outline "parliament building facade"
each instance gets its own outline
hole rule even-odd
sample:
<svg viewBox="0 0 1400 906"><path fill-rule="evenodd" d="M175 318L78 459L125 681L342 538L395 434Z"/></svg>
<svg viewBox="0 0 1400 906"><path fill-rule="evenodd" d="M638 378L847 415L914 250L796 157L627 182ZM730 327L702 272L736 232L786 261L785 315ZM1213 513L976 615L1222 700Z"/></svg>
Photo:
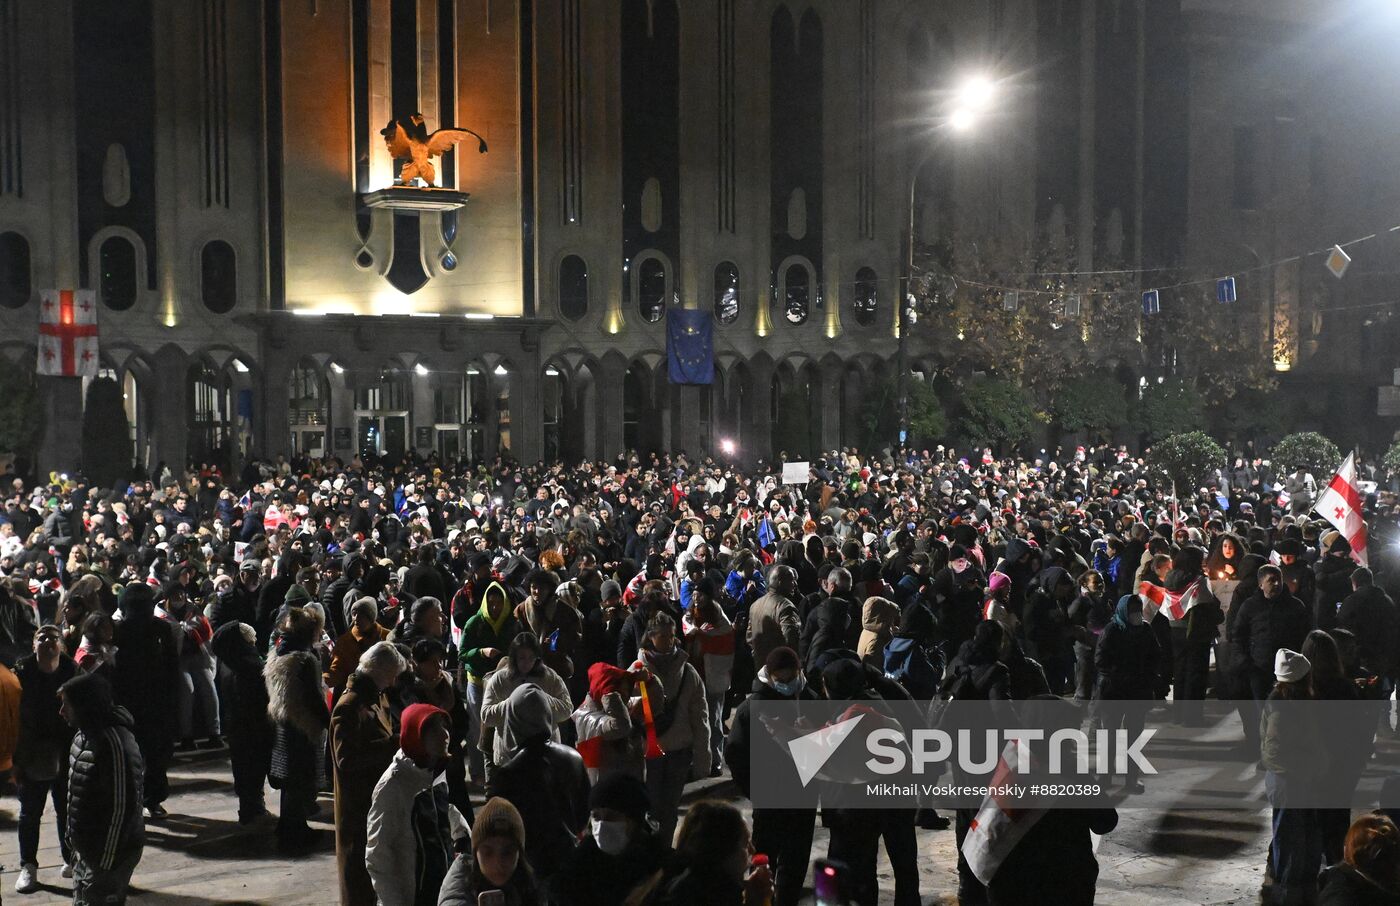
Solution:
<svg viewBox="0 0 1400 906"><path fill-rule="evenodd" d="M139 466L216 461L229 468L248 456L436 453L448 459L610 458L627 449L717 450L723 438L749 458L771 455L777 400L807 399L810 452L865 442L868 409L894 368L904 232L911 221L919 242L959 231L1063 229L1090 269L1106 245L1130 264L1178 255L1187 242L1187 168L1158 177L1154 162L1189 150L1196 123L1183 98L1195 18L1214 15L1207 3L1122 0L31 0L0 0L0 353L32 370L43 289L93 290L99 303L100 374L122 383ZM380 130L419 112L428 130L457 125L479 134L435 161L441 192L392 192L397 170ZM670 307L709 310L714 318L715 383L678 386L667 381L664 322ZM85 379L40 377L47 424L39 456L44 469L76 461ZM995 111L965 137L941 126L952 89L974 71L997 79ZM927 377L952 339L931 326L908 336L910 369ZM1148 134L1165 116L1181 120L1178 135Z"/></svg>

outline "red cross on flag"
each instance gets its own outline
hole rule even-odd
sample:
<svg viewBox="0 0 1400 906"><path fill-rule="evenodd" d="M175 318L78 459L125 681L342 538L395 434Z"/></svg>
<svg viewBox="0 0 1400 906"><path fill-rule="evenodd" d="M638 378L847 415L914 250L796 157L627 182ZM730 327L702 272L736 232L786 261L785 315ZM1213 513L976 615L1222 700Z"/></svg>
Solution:
<svg viewBox="0 0 1400 906"><path fill-rule="evenodd" d="M1367 529L1362 513L1362 500L1356 478L1353 452L1346 459L1318 499L1315 510L1338 530L1351 546L1353 557L1364 566L1368 565L1367 550Z"/></svg>
<svg viewBox="0 0 1400 906"><path fill-rule="evenodd" d="M37 371L39 375L96 377L98 370L98 340L96 296L93 290L42 290L41 295Z"/></svg>

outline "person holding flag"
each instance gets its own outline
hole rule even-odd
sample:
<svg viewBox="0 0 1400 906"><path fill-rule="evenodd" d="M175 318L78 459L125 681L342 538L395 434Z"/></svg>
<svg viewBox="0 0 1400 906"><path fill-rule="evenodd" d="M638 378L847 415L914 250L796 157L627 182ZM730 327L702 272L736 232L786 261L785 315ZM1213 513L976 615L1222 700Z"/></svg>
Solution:
<svg viewBox="0 0 1400 906"><path fill-rule="evenodd" d="M1353 451L1346 459L1318 498L1315 511L1335 527L1350 546L1350 552L1354 559L1363 566L1369 566L1367 550L1367 528L1362 511L1362 499L1356 475L1355 456Z"/></svg>

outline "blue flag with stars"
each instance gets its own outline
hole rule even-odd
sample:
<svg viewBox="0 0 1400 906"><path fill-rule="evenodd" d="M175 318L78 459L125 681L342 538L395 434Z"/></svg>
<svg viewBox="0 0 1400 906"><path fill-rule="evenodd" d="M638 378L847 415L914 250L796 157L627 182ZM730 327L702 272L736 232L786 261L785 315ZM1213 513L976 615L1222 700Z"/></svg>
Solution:
<svg viewBox="0 0 1400 906"><path fill-rule="evenodd" d="M713 384L714 374L713 324L711 314L708 310L672 308L667 313L667 350L669 379L672 384L705 385Z"/></svg>

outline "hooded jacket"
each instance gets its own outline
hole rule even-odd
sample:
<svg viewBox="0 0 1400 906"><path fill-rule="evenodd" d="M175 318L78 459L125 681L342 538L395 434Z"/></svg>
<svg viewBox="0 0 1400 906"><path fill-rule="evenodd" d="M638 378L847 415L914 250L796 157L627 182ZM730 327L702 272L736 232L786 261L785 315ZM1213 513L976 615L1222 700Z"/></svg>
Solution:
<svg viewBox="0 0 1400 906"><path fill-rule="evenodd" d="M859 637L857 651L864 662L883 670L885 647L892 638L900 623L901 615L898 605L886 598L873 596L866 599L862 609L862 630ZM809 657L809 664L816 660Z"/></svg>
<svg viewBox="0 0 1400 906"><path fill-rule="evenodd" d="M588 824L589 777L581 756L574 748L558 743L554 715L554 704L548 695L531 683L516 687L506 703L506 725L518 747L494 775L488 796L502 796L516 807L529 831L526 837L526 859L540 876L547 876L561 866L572 850L579 835Z"/></svg>
<svg viewBox="0 0 1400 906"><path fill-rule="evenodd" d="M69 752L67 831L70 844L84 862L101 869L108 869L140 852L144 843L143 792L144 761L133 734L134 721L127 709L113 704L105 679L90 674L69 684L65 693L80 724Z"/></svg>
<svg viewBox="0 0 1400 906"><path fill-rule="evenodd" d="M468 619L462 633L460 648L462 662L467 669L469 682L480 685L497 664L497 660L486 657L482 650L486 648L495 648L504 652L522 629L514 614L509 593L499 582L493 581L488 585L478 612ZM504 601L500 617L494 620L490 617L487 605L492 589L496 589Z"/></svg>
<svg viewBox="0 0 1400 906"><path fill-rule="evenodd" d="M559 739L558 724L568 720L572 710L572 701L564 680L542 660L538 660L530 672L521 676L516 669L513 657L516 647L513 641L505 657L501 658L498 668L487 677L481 701L481 724L496 731L482 734L481 745L484 751L489 751L495 764L503 764L511 758L518 744L507 718L509 700L515 690L527 684L532 684L541 690L550 706L551 737L556 743Z"/></svg>
<svg viewBox="0 0 1400 906"><path fill-rule="evenodd" d="M1154 698L1154 688L1160 656L1160 648L1150 626L1145 623L1134 625L1128 619L1131 613L1142 614L1141 600L1134 595L1125 595L1119 600L1113 617L1104 629L1095 652L1095 665L1099 678L1095 697L1107 700L1149 700Z"/></svg>
<svg viewBox="0 0 1400 906"><path fill-rule="evenodd" d="M804 681L800 689L792 696L782 694L775 689L764 666L754 681L750 694L735 710L731 728L724 745L724 758L741 793L746 797L751 797L752 764L758 763L791 766L792 787L785 784L785 788L795 788L800 781L790 755L774 734L760 726L752 727L754 702L781 701L815 702L820 698Z"/></svg>
<svg viewBox="0 0 1400 906"><path fill-rule="evenodd" d="M233 745L233 737L264 747L270 743L270 726L268 722L268 694L263 675L263 665L253 644L245 639L239 621L225 624L215 631L210 645L212 654L218 659L217 683L224 724Z"/></svg>
<svg viewBox="0 0 1400 906"><path fill-rule="evenodd" d="M448 869L452 863L452 836L445 776L417 766L409 755L399 750L374 789L368 814L365 864L380 906L435 906Z"/></svg>
<svg viewBox="0 0 1400 906"><path fill-rule="evenodd" d="M645 648L640 652L641 660L661 684L663 701L651 700L657 724L658 741L663 751L669 753L691 748L696 777L708 776L711 765L710 727L703 681L679 644L672 652L662 654Z"/></svg>

